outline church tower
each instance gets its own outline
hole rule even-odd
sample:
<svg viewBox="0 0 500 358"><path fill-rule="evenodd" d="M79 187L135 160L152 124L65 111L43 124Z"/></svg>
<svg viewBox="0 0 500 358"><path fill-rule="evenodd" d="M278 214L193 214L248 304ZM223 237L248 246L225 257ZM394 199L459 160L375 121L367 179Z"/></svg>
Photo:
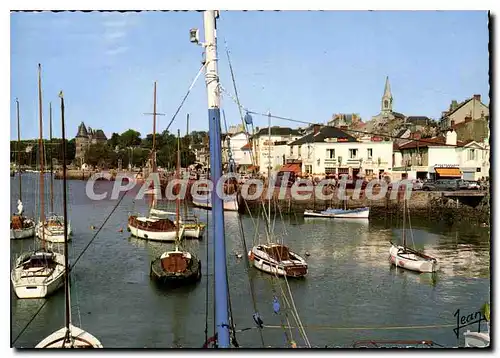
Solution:
<svg viewBox="0 0 500 358"><path fill-rule="evenodd" d="M386 78L384 93L382 99L382 108L381 112L384 114L388 114L388 113L392 112L392 105L393 99L392 95L388 75Z"/></svg>

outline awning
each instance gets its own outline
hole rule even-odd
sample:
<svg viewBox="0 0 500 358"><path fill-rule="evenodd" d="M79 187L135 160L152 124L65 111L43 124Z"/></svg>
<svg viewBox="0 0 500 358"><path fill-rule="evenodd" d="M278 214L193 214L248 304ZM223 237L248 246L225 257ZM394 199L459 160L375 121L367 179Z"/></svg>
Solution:
<svg viewBox="0 0 500 358"><path fill-rule="evenodd" d="M435 172L440 176L449 177L461 177L462 175L462 173L459 168L435 168Z"/></svg>
<svg viewBox="0 0 500 358"><path fill-rule="evenodd" d="M251 165L247 168L247 171L257 171L259 170L259 166Z"/></svg>
<svg viewBox="0 0 500 358"><path fill-rule="evenodd" d="M279 170L281 172L289 172L300 173L301 171L301 165L299 164L285 164L287 165L283 165Z"/></svg>

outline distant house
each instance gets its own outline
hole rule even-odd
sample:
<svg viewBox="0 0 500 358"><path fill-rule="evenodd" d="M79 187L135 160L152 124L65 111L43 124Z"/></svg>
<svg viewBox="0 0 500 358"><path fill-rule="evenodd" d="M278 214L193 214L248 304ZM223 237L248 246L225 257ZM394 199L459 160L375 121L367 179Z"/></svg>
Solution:
<svg viewBox="0 0 500 358"><path fill-rule="evenodd" d="M257 127L257 133L254 134L252 138L252 145L254 146L254 150L256 162L255 164L258 168L259 172L263 174L267 174L269 165L271 170L283 165L284 160L283 156L286 152L287 147L286 144L299 138L302 134L296 129L292 129L288 127L282 127L274 126L270 128L270 134L268 127L259 129Z"/></svg>
<svg viewBox="0 0 500 358"><path fill-rule="evenodd" d="M481 95L476 94L460 103L455 100L451 103L448 111L442 112L442 116L439 122L441 131L445 131L460 123L465 122L467 118L473 121L477 119L482 119L489 118L489 108L485 104L481 102Z"/></svg>
<svg viewBox="0 0 500 358"><path fill-rule="evenodd" d="M78 131L75 140L76 149L75 158L80 166L83 164L85 154L88 148L91 144L95 144L100 143L105 144L107 141L107 137L101 129L94 130L90 127L87 128L82 121L78 128Z"/></svg>

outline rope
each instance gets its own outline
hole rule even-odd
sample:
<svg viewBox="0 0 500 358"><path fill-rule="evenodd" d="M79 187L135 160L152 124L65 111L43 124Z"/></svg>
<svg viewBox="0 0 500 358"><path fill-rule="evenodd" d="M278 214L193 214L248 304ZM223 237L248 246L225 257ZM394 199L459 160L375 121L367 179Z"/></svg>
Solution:
<svg viewBox="0 0 500 358"><path fill-rule="evenodd" d="M117 203L113 208L97 231L94 235L90 241L85 247L77 258L74 262L72 266L68 268L68 274L70 274L76 264L102 229L114 212L121 202L125 196L127 192L124 193ZM43 308L49 301L52 296L49 296L35 313L32 317L12 342L11 345L13 346L15 343L41 311Z"/></svg>
<svg viewBox="0 0 500 358"><path fill-rule="evenodd" d="M175 118L181 109L185 101L189 95L191 90L205 67L205 63L204 65L202 65L195 78L192 82L187 92L183 98L181 102L166 128L166 131L168 131Z"/></svg>
<svg viewBox="0 0 500 358"><path fill-rule="evenodd" d="M413 329L439 329L444 328L455 327L457 324L446 324L444 325L431 325L409 326L392 326L358 327L340 327L320 325L309 325L303 326L309 329L318 330L390 330ZM273 325L264 325L264 328L277 329L282 328L281 326ZM289 328L299 328L297 327L286 327Z"/></svg>

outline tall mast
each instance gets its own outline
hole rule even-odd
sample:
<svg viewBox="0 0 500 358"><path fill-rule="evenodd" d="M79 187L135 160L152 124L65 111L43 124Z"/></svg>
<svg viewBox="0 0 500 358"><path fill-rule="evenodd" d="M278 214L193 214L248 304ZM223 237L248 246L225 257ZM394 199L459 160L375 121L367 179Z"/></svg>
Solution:
<svg viewBox="0 0 500 358"><path fill-rule="evenodd" d="M39 106L39 140L40 174L40 196L41 194L40 203L40 219L42 231L42 247L45 248L45 232L44 227L45 223L44 202L44 161L43 140L42 117L42 102L41 79L41 64L38 64L38 84Z"/></svg>
<svg viewBox="0 0 500 358"><path fill-rule="evenodd" d="M156 143L155 139L156 135L156 87L157 83L155 80L154 85L154 99L153 118L153 129L152 148L152 156L153 154L152 161L152 168L153 172L156 172L156 152L155 154L156 146L155 148Z"/></svg>
<svg viewBox="0 0 500 358"><path fill-rule="evenodd" d="M176 236L175 251L179 250L178 249L180 239L179 236L179 226L180 228L179 211L180 200L179 195L180 197L179 192L176 199ZM178 128L177 149L177 160L176 177L179 181L180 179L180 131Z"/></svg>
<svg viewBox="0 0 500 358"><path fill-rule="evenodd" d="M69 273L70 269L69 265L68 244L68 229L67 225L68 221L67 208L66 175L66 152L65 131L64 108L64 100L62 90L59 95L61 102L61 111L62 133L62 154L63 176L63 204L64 226L64 247L65 269L65 322L67 333L68 335L69 333L71 318L70 302Z"/></svg>
<svg viewBox="0 0 500 358"><path fill-rule="evenodd" d="M269 194L269 192L271 189L270 185L271 175L271 145L270 147L271 141L271 114L272 113L268 112L268 186L267 191L268 189L267 197L268 195L268 224L269 236L270 238L271 219L271 215L270 211L271 207L271 198Z"/></svg>
<svg viewBox="0 0 500 358"><path fill-rule="evenodd" d="M206 69L205 75L207 91L208 103L211 173L211 180L216 188L222 174L221 155L220 99L219 86L219 80L217 68L216 25L216 11L207 9L204 14ZM224 222L223 201L217 194L217 190L212 190L212 217L214 221L213 230L214 243L215 299L215 324L217 328L218 348L230 348L230 343L228 305L228 284L226 278L227 272L225 238L224 233Z"/></svg>
<svg viewBox="0 0 500 358"><path fill-rule="evenodd" d="M406 247L406 231L405 227L406 215L406 188L405 186L405 191L403 199L403 246Z"/></svg>
<svg viewBox="0 0 500 358"><path fill-rule="evenodd" d="M21 172L20 165L21 161L20 142L20 119L19 106L19 102L17 98L16 97L16 101L17 121L18 141L17 144L17 155L19 180L19 199L22 203L22 185Z"/></svg>
<svg viewBox="0 0 500 358"><path fill-rule="evenodd" d="M52 111L51 102L49 102L49 134L50 156L50 212L53 213L54 211L54 206L53 187L53 164L52 153L53 149L52 142Z"/></svg>

